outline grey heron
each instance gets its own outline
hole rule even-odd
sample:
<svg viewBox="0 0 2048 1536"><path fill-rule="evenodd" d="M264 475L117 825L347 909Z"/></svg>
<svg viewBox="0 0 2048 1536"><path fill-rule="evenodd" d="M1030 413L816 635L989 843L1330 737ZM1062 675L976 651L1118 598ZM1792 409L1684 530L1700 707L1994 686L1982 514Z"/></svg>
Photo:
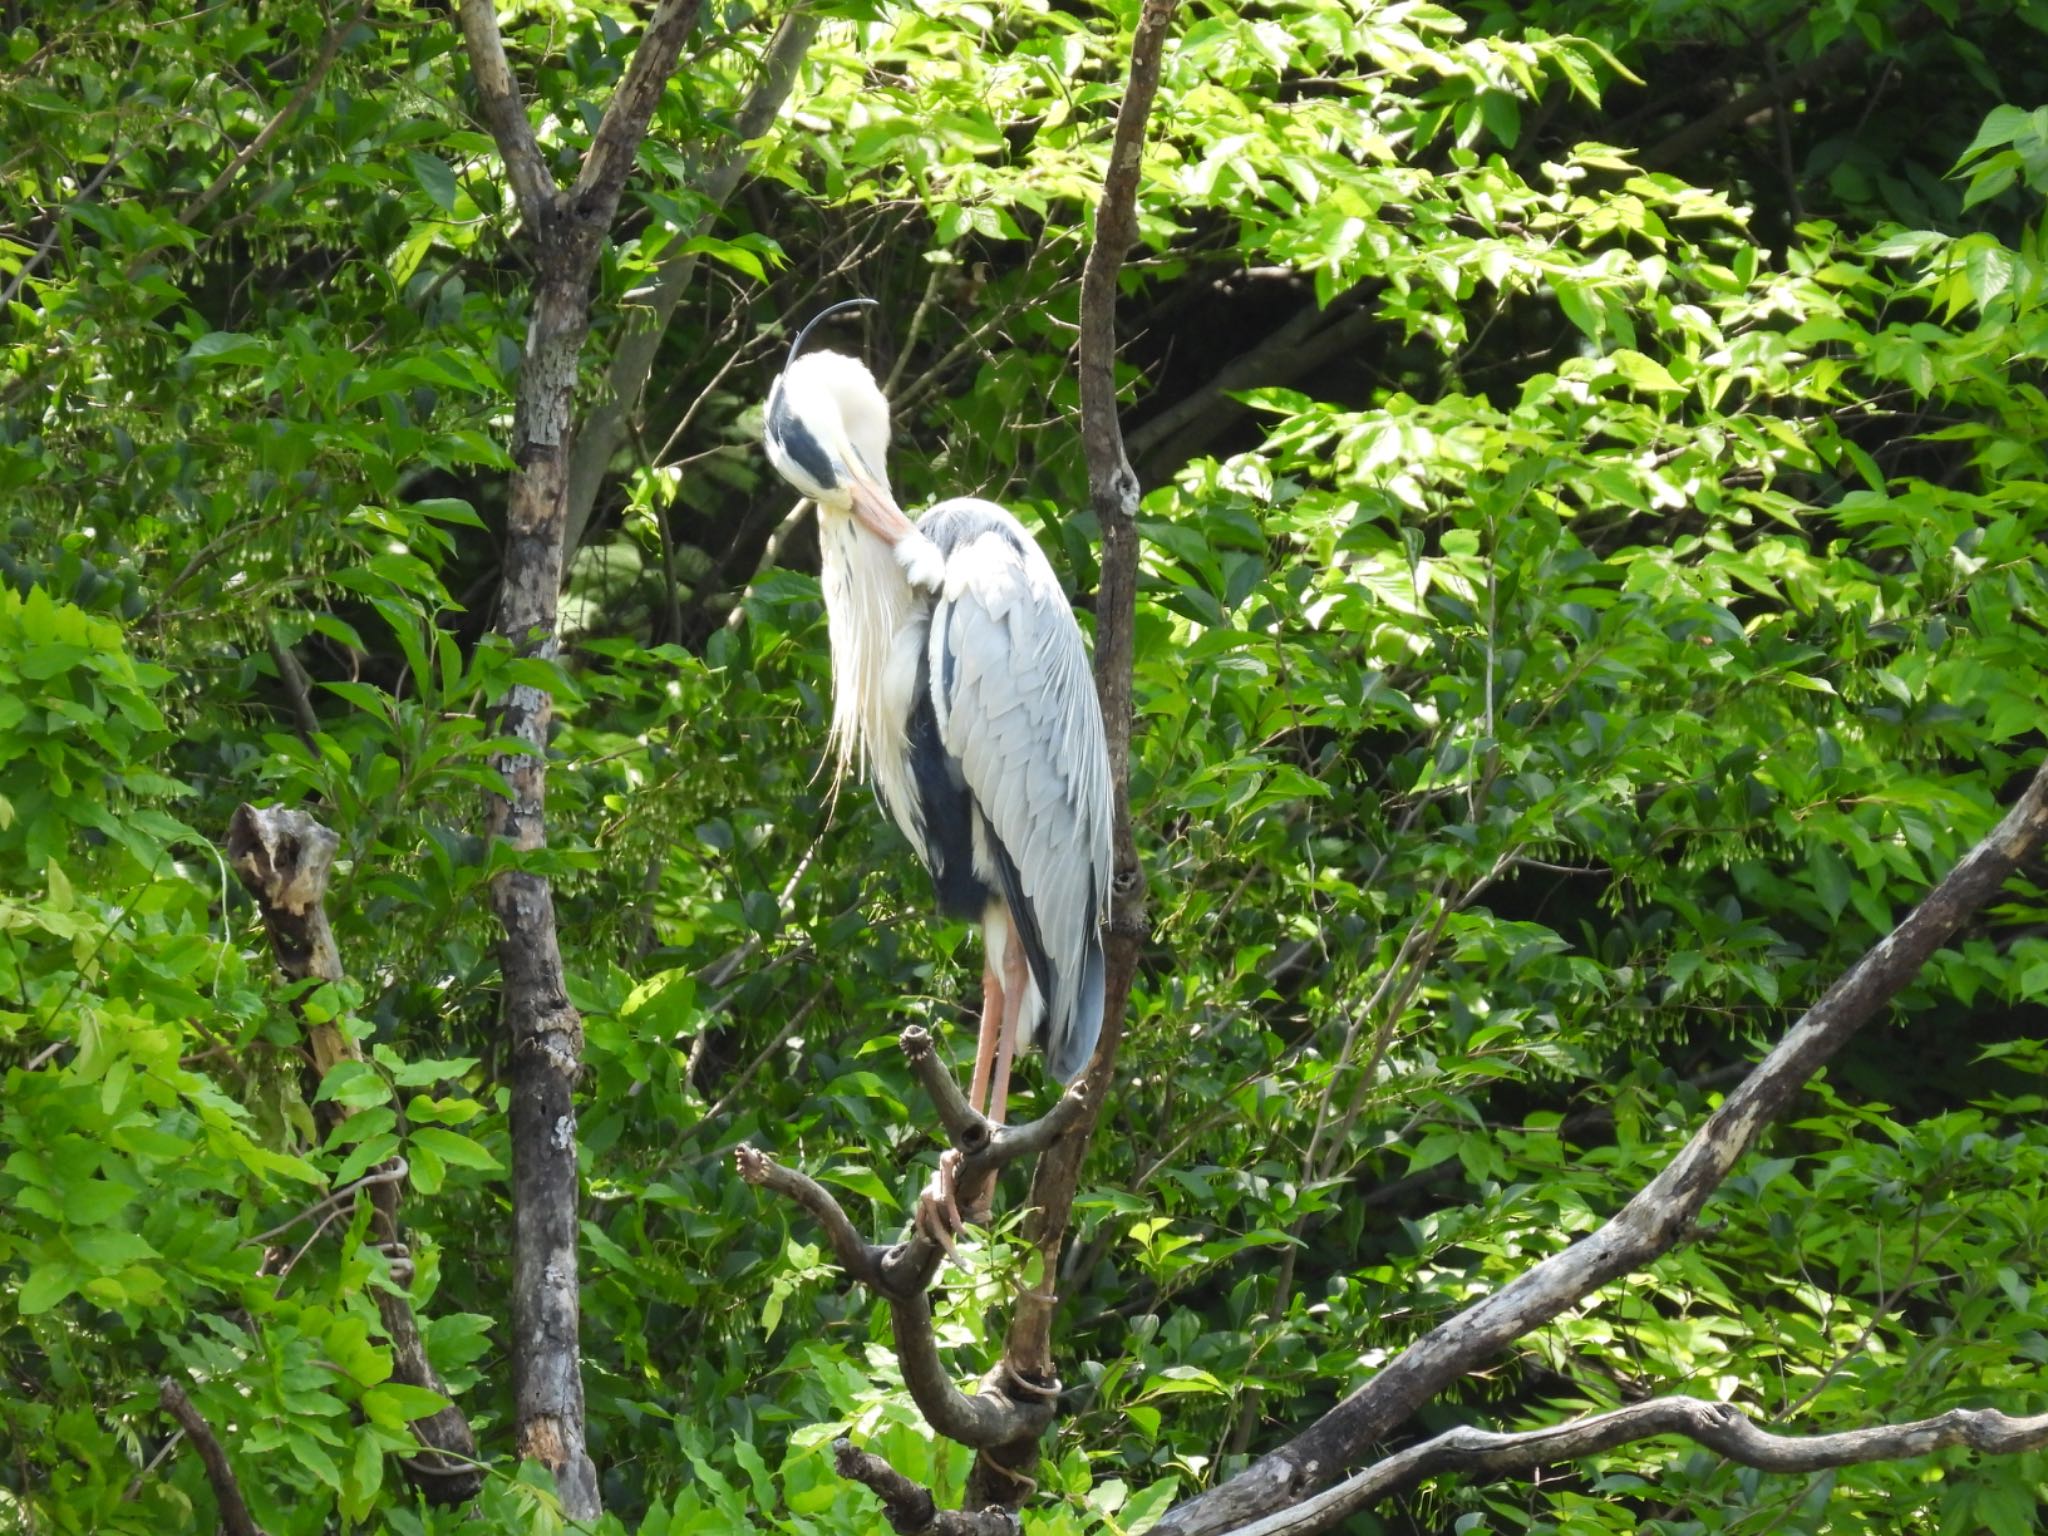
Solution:
<svg viewBox="0 0 2048 1536"><path fill-rule="evenodd" d="M1026 1043L1041 1048L1053 1078L1070 1082L1091 1059L1102 1024L1104 972L1101 926L1109 900L1111 799L1103 722L1081 633L1049 561L1026 529L1003 507L971 496L941 500L913 523L898 506L887 478L890 408L871 372L858 360L832 351L801 352L811 329L830 314L871 300L853 300L822 312L798 335L768 397L763 430L768 457L783 479L816 504L833 682L830 744L840 774L861 767L931 875L943 914L980 923L984 941L983 1007L969 1102L997 1124L1004 1120L1013 1056Z"/></svg>

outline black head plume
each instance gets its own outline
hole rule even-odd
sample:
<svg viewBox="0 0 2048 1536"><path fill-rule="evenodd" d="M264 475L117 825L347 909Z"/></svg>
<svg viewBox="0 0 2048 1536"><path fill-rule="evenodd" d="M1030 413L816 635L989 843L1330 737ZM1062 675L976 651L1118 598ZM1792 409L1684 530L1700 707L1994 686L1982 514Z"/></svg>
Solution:
<svg viewBox="0 0 2048 1536"><path fill-rule="evenodd" d="M820 323L832 316L852 308L867 306L878 306L878 300L863 297L848 300L832 305L816 314L799 332L793 341L789 350L786 366L794 363L811 333Z"/></svg>

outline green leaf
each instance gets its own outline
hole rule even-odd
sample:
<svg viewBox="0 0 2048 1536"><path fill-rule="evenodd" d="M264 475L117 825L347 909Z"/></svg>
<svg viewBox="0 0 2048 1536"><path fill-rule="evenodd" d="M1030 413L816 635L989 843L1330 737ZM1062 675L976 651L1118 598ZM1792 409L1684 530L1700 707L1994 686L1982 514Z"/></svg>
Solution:
<svg viewBox="0 0 2048 1536"><path fill-rule="evenodd" d="M272 356L272 347L260 338L232 332L211 332L196 339L187 350L186 357L190 362L217 365L266 364Z"/></svg>
<svg viewBox="0 0 2048 1536"><path fill-rule="evenodd" d="M406 154L406 159L416 182L445 213L454 211L458 187L456 172L447 162L434 155L410 149Z"/></svg>
<svg viewBox="0 0 2048 1536"><path fill-rule="evenodd" d="M472 1139L452 1130L434 1126L416 1126L411 1130L410 1143L415 1148L425 1147L448 1164L494 1172L502 1171L502 1166L488 1150Z"/></svg>
<svg viewBox="0 0 2048 1536"><path fill-rule="evenodd" d="M16 1295L16 1308L22 1316L31 1316L47 1311L73 1293L81 1278L74 1266L61 1262L49 1262L33 1267Z"/></svg>
<svg viewBox="0 0 2048 1536"><path fill-rule="evenodd" d="M1684 389L1661 364L1641 353L1628 348L1620 348L1611 353L1609 359L1623 379L1636 389L1654 393L1685 393Z"/></svg>

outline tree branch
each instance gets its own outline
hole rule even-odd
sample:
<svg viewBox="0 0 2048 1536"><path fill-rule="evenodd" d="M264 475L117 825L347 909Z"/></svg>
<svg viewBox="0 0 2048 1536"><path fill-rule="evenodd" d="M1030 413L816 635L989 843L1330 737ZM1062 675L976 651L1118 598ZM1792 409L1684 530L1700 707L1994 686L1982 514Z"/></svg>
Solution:
<svg viewBox="0 0 2048 1536"><path fill-rule="evenodd" d="M1986 1454L2012 1454L2048 1446L2048 1414L2018 1419L1995 1410L1958 1408L1929 1419L1814 1436L1782 1436L1759 1429L1737 1406L1687 1397L1654 1399L1556 1426L1518 1433L1491 1432L1467 1426L1454 1429L1386 1459L1301 1504L1235 1529L1229 1536L1315 1536L1398 1489L1441 1473L1467 1472L1501 1476L1524 1474L1548 1464L1578 1459L1665 1434L1687 1437L1739 1464L1774 1473L1806 1473L1861 1463L1906 1459L1961 1445Z"/></svg>
<svg viewBox="0 0 2048 1536"><path fill-rule="evenodd" d="M855 1447L850 1440L843 1437L833 1441L834 1464L841 1477L864 1484L882 1500L884 1516L897 1536L1017 1536L1021 1528L1014 1514L1000 1508L973 1512L940 1510L931 1492L910 1480L877 1455Z"/></svg>
<svg viewBox="0 0 2048 1536"><path fill-rule="evenodd" d="M884 1250L863 1240L834 1196L806 1174L783 1165L747 1143L734 1148L739 1173L747 1183L790 1198L803 1207L824 1230L839 1263L852 1279L882 1291L880 1264Z"/></svg>
<svg viewBox="0 0 2048 1536"><path fill-rule="evenodd" d="M1505 1287L1429 1332L1313 1425L1230 1480L1169 1511L1156 1528L1163 1536L1192 1536L1231 1531L1302 1500L1442 1389L1611 1280L1643 1266L1681 1242L1713 1193L1767 1125L1783 1113L1810 1077L1917 973L1963 922L1993 898L2020 863L2048 840L2048 762L2044 762L2013 807L1909 915L1859 959L1801 1018L1652 1181L1596 1232L1529 1269Z"/></svg>
<svg viewBox="0 0 2048 1536"><path fill-rule="evenodd" d="M1003 1366L989 1375L973 1395L963 1392L954 1382L938 1351L927 1290L904 1296L889 1295L893 1340L905 1382L921 1414L937 1433L984 1453L1020 1445L1034 1448L1053 1418L1053 1394L1029 1383L1030 1390L1013 1395ZM967 1503L972 1506L995 1504L1008 1508L1020 1505L1036 1485L1026 1472L1009 1468L1007 1457L1003 1470L993 1481L1006 1489L1003 1497L976 1497L973 1482L985 1474L971 1474Z"/></svg>
<svg viewBox="0 0 2048 1536"><path fill-rule="evenodd" d="M685 42L697 19L701 0L659 0L629 61L626 72L610 98L570 194L576 217L608 228L650 122Z"/></svg>
<svg viewBox="0 0 2048 1536"><path fill-rule="evenodd" d="M222 1527L232 1536L265 1536L264 1530L254 1522L220 1442L181 1385L173 1377L165 1376L159 1382L159 1399L163 1407L173 1415L200 1456L215 1497Z"/></svg>
<svg viewBox="0 0 2048 1536"><path fill-rule="evenodd" d="M699 252L675 250L712 227L716 211L729 199L750 161L749 145L767 134L791 90L819 27L817 16L801 7L786 14L763 54L759 74L738 112L723 151L704 165L692 186L707 206L693 226L682 232L656 266L653 289L644 304L629 311L606 373L606 396L592 408L575 445L570 470L565 545L572 550L581 545L607 465L625 437L629 423L637 419L662 338L697 269Z"/></svg>
<svg viewBox="0 0 2048 1536"><path fill-rule="evenodd" d="M903 1031L898 1040L908 1062L933 1105L952 1145L963 1154L963 1172L977 1168L992 1171L1043 1151L1079 1121L1086 1105L1086 1095L1078 1085L1069 1088L1045 1114L1030 1122L996 1125L970 1106L952 1074L938 1056L928 1031L914 1024Z"/></svg>
<svg viewBox="0 0 2048 1536"><path fill-rule="evenodd" d="M779 1164L748 1144L734 1149L739 1171L746 1182L790 1198L803 1207L823 1228L841 1266L852 1278L873 1288L889 1306L894 1340L906 1385L924 1417L938 1433L975 1448L1005 1444L1026 1436L1034 1441L1050 1419L1051 1403L1028 1393L1016 1399L985 1383L983 1390L971 1396L958 1389L939 1354L927 1294L939 1250L922 1234L893 1249L882 1249L863 1240L834 1196L809 1176ZM931 1255L919 1274L912 1251Z"/></svg>
<svg viewBox="0 0 2048 1536"><path fill-rule="evenodd" d="M280 971L290 980L340 983L344 974L323 900L339 838L307 812L273 807L260 809L244 804L232 816L227 842L228 861L261 909ZM485 1479L475 1437L463 1411L451 1401L410 1425L422 1451L404 1462L408 1479L422 1496L439 1506L459 1505L473 1498ZM393 1352L393 1379L452 1399L452 1395L429 1359L411 1300L402 1288L378 1286L373 1295ZM409 1263L399 1224L400 1188L408 1170L404 1159L396 1158L295 1217L287 1227L364 1192L372 1203L377 1236L396 1265ZM341 1061L362 1060L356 1041L331 1022L306 1025L320 1076ZM330 1112L335 1123L352 1111L333 1101L317 1108ZM281 1226L256 1239L265 1242L285 1230Z"/></svg>
<svg viewBox="0 0 2048 1536"><path fill-rule="evenodd" d="M523 220L532 230L543 227L553 212L559 195L528 119L519 86L510 68L496 16L495 0L460 0L460 21L485 122L499 148Z"/></svg>
<svg viewBox="0 0 2048 1536"><path fill-rule="evenodd" d="M590 283L638 147L698 11L698 0L660 0L605 111L570 196L561 197L542 159L504 53L492 0L462 0L461 21L484 109L518 196L533 254L535 295L517 386L497 631L518 656L552 664L557 655L569 464L580 353L590 326ZM513 1077L509 1108L514 1214L511 1349L519 1452L551 1469L567 1516L593 1523L602 1511L596 1470L587 1451L579 1348L578 1235L579 1174L574 1093L584 1044L580 1015L569 999L550 884L521 859L492 878L489 897L500 925L501 1002ZM523 681L507 689L496 735L514 745L491 758L507 790L487 800L488 832L521 855L545 848L546 764L553 700L547 689Z"/></svg>

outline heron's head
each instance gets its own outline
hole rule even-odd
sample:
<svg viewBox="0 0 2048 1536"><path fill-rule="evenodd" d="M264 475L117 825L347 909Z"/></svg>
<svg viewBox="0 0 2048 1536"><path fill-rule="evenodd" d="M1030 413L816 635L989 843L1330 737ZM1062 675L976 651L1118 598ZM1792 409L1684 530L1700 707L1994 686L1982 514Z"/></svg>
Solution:
<svg viewBox="0 0 2048 1536"><path fill-rule="evenodd" d="M890 435L889 406L871 372L858 360L829 350L795 356L809 330L808 325L792 347L792 357L771 388L765 415L764 440L772 464L787 482L829 514L851 515L891 546L913 528L893 498L887 479L886 456Z"/></svg>

